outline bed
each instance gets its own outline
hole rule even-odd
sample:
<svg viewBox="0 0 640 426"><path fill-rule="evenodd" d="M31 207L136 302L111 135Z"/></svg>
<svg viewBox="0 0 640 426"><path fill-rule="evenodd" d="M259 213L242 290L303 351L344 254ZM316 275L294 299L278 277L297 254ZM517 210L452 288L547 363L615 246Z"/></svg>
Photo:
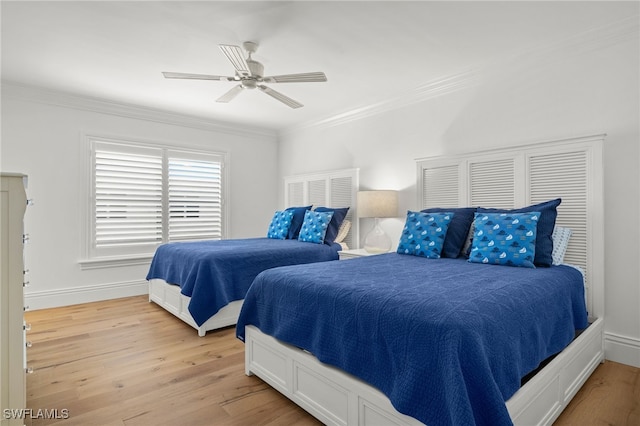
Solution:
<svg viewBox="0 0 640 426"><path fill-rule="evenodd" d="M474 210L473 228L461 239L472 241L469 259L478 253L482 216L525 214L537 221L536 209L516 209L518 194L526 194L530 202L539 197L560 196L551 231L563 226L574 231L561 262L533 267L486 265L463 258L436 258L394 253L319 265L278 268L259 274L248 292L238 321L237 336L245 342L245 373L257 375L326 424L551 424L603 358L603 237L601 147L604 136L600 135L502 150L418 161L419 206L434 216L439 190L432 184L448 173L454 180L456 205L482 205L475 202L489 193L480 183L490 181L495 190L513 187L514 200L492 209ZM496 160L527 166L511 168L511 177L498 176ZM554 241L548 230L530 242ZM451 189L441 193L450 196Z"/></svg>
<svg viewBox="0 0 640 426"><path fill-rule="evenodd" d="M146 278L149 282L149 300L161 306L196 329L200 336L204 336L207 331L235 324L245 294L257 274L272 267L338 260L338 253L342 248L341 242L349 231L350 222L345 219L348 208L331 208L304 206L275 212L266 237L258 238L180 242L164 244L158 247L153 258ZM328 218L322 238L312 241L304 240L306 217L321 216Z"/></svg>

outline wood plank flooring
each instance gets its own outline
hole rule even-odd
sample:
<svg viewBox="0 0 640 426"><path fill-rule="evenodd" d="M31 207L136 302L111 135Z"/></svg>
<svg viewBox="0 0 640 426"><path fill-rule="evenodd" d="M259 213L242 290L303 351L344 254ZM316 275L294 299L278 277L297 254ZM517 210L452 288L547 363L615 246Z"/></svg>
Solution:
<svg viewBox="0 0 640 426"><path fill-rule="evenodd" d="M35 372L27 376L27 404L35 413L39 408L65 418L63 410L68 410L68 418L48 419L41 416L27 420L28 425L261 425L319 425L318 421L259 379L244 375L244 344L236 339L234 327L211 332L201 339L195 330L148 300L146 295L100 302L28 312L25 319L33 326L27 337L34 345L28 349L28 364ZM558 420L556 425L640 425L640 369L610 362L601 365Z"/></svg>

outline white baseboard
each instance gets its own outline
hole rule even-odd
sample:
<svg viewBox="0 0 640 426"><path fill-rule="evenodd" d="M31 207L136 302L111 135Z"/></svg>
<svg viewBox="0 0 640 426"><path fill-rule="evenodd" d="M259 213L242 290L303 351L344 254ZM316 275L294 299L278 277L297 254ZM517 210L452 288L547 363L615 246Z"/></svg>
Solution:
<svg viewBox="0 0 640 426"><path fill-rule="evenodd" d="M25 305L30 310L34 310L66 306L132 296L148 294L148 282L145 280L136 280L134 281L118 282L70 288L64 288L51 290L31 292L25 292Z"/></svg>
<svg viewBox="0 0 640 426"><path fill-rule="evenodd" d="M605 346L605 359L639 368L640 368L640 339L623 336L612 333L604 332Z"/></svg>

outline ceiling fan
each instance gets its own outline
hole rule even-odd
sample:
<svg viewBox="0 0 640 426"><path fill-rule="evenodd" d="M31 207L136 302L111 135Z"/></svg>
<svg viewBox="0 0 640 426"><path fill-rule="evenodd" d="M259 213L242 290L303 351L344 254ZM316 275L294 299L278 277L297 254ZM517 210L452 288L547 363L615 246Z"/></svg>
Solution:
<svg viewBox="0 0 640 426"><path fill-rule="evenodd" d="M218 46L233 65L236 71L234 77L212 75L166 72L162 73L165 78L227 81L239 83L215 101L223 103L229 102L245 89L259 89L268 95L282 102L292 108L298 108L304 105L288 97L281 93L266 86L261 83L327 82L326 75L322 72L318 72L278 75L263 77L264 66L259 62L254 60L250 57L258 49L258 43L247 41L242 44L247 53L247 59L244 58L242 50L239 46L222 44Z"/></svg>

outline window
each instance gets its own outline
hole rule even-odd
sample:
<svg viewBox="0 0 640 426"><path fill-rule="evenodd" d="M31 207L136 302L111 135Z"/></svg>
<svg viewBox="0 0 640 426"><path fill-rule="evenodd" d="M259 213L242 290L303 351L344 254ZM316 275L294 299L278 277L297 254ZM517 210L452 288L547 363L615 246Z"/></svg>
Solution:
<svg viewBox="0 0 640 426"><path fill-rule="evenodd" d="M149 257L158 245L164 242L204 239L221 239L223 235L223 206L224 154L194 151L90 138L91 162L89 231L87 259L110 257Z"/></svg>

